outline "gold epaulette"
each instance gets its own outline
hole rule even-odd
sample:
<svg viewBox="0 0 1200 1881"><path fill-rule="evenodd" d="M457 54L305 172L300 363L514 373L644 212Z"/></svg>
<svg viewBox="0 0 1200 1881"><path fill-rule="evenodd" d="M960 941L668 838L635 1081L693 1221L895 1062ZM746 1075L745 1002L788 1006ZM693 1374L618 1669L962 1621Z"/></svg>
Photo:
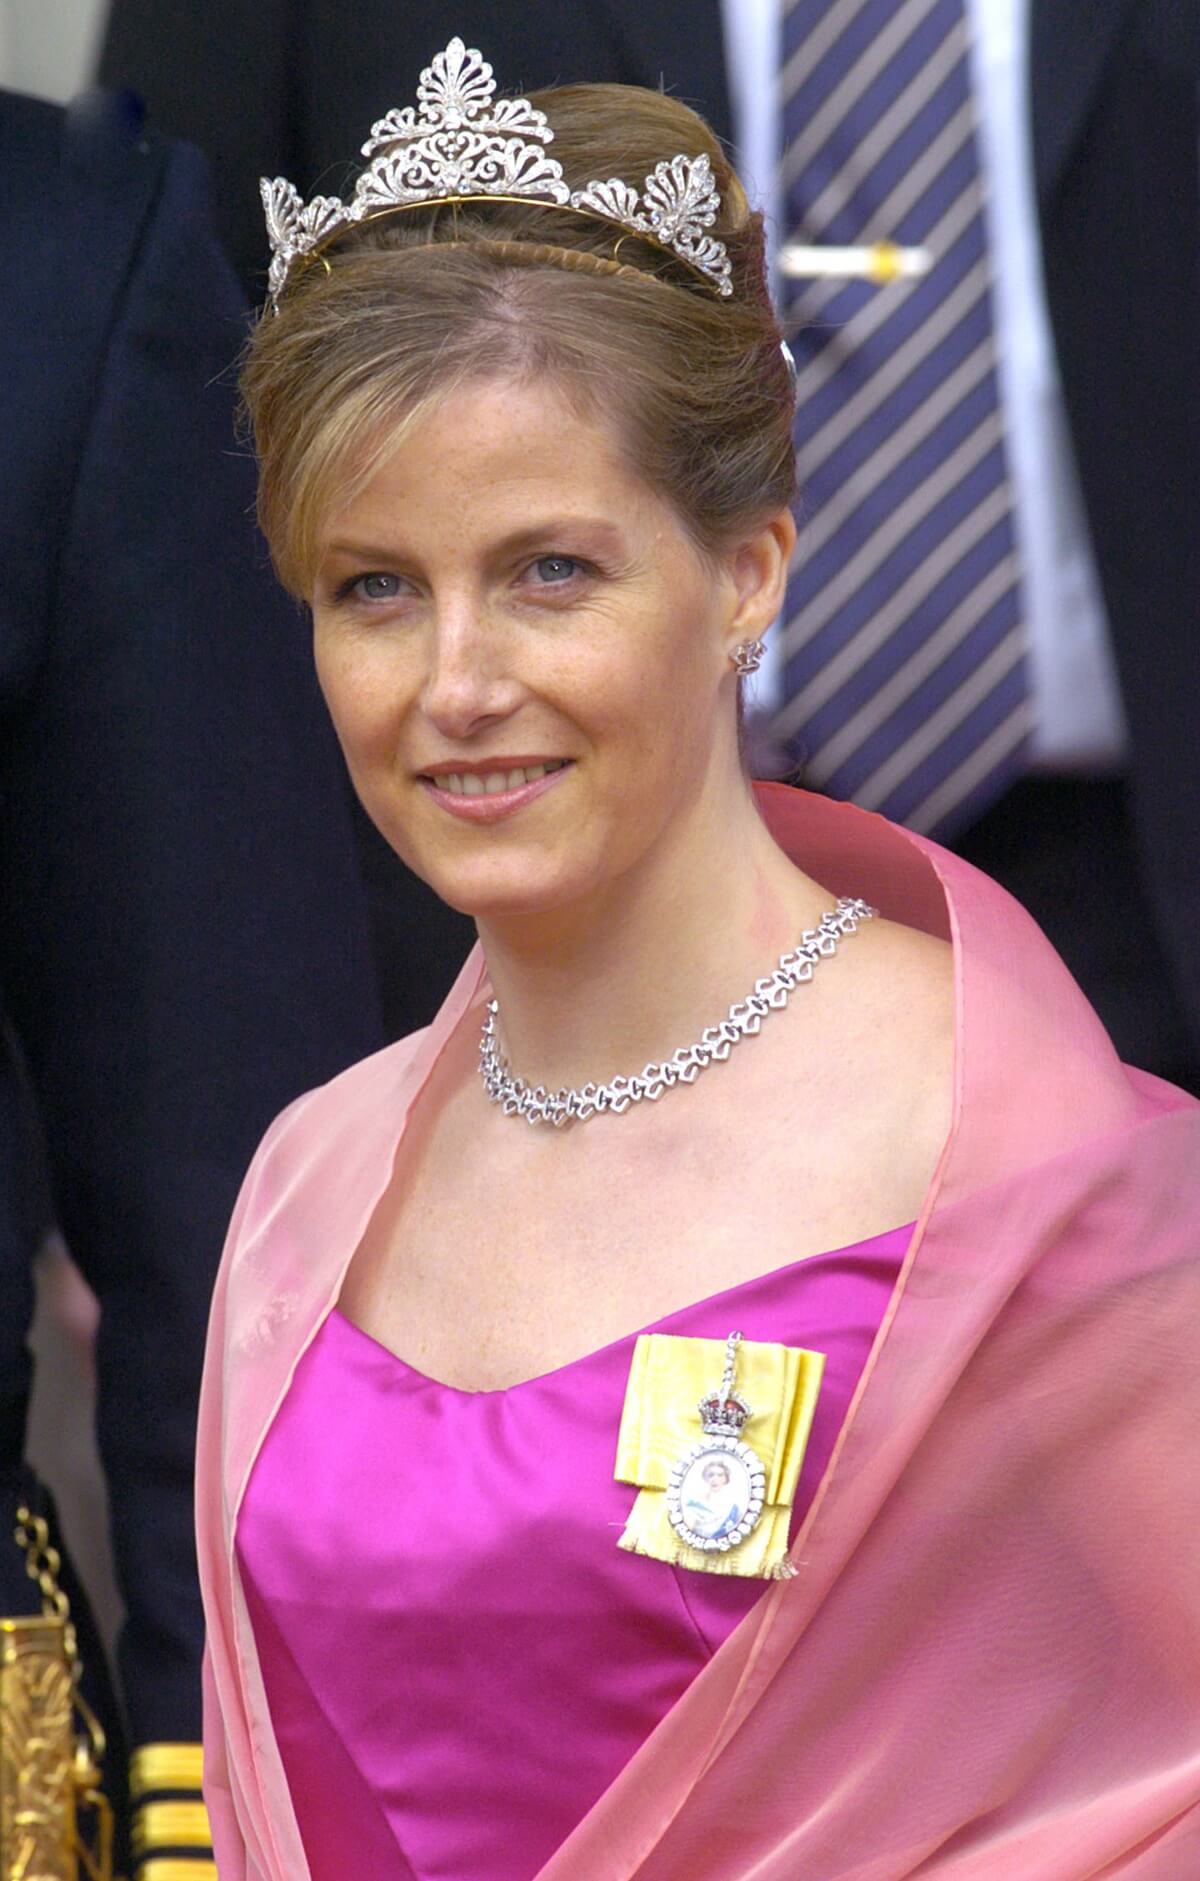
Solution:
<svg viewBox="0 0 1200 1881"><path fill-rule="evenodd" d="M150 1857L141 1862L135 1870L135 1881L217 1881L217 1870L212 1860L205 1858L199 1859L167 1857Z"/></svg>
<svg viewBox="0 0 1200 1881"><path fill-rule="evenodd" d="M217 1870L213 1860L206 1858L149 1857L140 1863L135 1869L135 1881L217 1881Z"/></svg>
<svg viewBox="0 0 1200 1881"><path fill-rule="evenodd" d="M201 1793L203 1758L200 1744L159 1742L140 1745L130 1761L130 1791L133 1808L132 1845L136 1881L216 1881L216 1868L212 1858L210 1825Z"/></svg>

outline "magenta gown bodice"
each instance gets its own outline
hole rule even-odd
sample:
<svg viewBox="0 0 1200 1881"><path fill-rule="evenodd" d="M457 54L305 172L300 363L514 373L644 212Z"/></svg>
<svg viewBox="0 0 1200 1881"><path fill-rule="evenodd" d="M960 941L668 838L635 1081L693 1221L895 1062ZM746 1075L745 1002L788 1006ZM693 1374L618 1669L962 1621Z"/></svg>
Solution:
<svg viewBox="0 0 1200 1881"><path fill-rule="evenodd" d="M236 1550L273 1722L313 1881L531 1881L766 1589L764 1581L682 1569L617 1548L636 1490L612 1478L617 1434L636 1334L508 1390L467 1392L429 1380L333 1309L302 1358L254 1467L237 1523ZM807 1347L827 1354L821 1391L794 1504L793 1525L804 1515L824 1470L890 1295L912 1230L906 1226L848 1248L804 1260L687 1307L645 1330L724 1340L736 1326L747 1339Z"/></svg>

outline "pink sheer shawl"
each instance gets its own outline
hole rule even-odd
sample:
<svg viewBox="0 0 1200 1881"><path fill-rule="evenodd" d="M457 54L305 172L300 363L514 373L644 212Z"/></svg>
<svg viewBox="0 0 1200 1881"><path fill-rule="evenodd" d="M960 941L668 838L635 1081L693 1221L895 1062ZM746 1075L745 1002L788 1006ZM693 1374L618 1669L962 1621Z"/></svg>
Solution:
<svg viewBox="0 0 1200 1881"><path fill-rule="evenodd" d="M1200 1874L1200 1364L1200 1107L1168 1085L1120 1066L1096 1018L1034 924L1001 890L960 860L874 816L778 787L761 788L760 806L781 845L836 894L863 894L890 917L953 939L958 993L955 1118L894 1294L829 1467L792 1552L798 1577L777 1585L733 1634L546 1867L538 1881L796 1881L897 1881L916 1875L967 1881L1077 1881L1104 1876L1173 1881ZM205 1784L221 1881L303 1881L307 1874L233 1557L233 1524L250 1469L295 1366L337 1296L346 1266L389 1175L397 1134L447 1036L487 992L475 953L432 1028L371 1058L290 1108L269 1131L240 1195L214 1300L198 1439L198 1546L207 1613Z"/></svg>

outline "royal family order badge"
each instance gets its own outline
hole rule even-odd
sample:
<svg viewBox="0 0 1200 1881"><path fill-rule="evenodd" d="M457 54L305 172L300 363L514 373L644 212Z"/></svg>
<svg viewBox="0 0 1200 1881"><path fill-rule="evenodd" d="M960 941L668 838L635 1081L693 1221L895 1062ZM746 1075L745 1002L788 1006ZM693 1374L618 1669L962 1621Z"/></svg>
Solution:
<svg viewBox="0 0 1200 1881"><path fill-rule="evenodd" d="M724 1340L655 1333L640 1334L634 1348L618 1437L614 1477L638 1490L617 1546L691 1571L767 1579L786 1578L794 1571L788 1561L792 1506L820 1389L824 1360L821 1353L771 1342L747 1341L737 1331ZM696 1439L696 1401L703 1435Z"/></svg>
<svg viewBox="0 0 1200 1881"><path fill-rule="evenodd" d="M701 1399L698 1407L704 1436L679 1458L668 1475L666 1494L669 1521L680 1538L689 1546L706 1553L733 1549L752 1533L761 1518L765 1494L765 1467L753 1448L741 1438L742 1429L753 1413L750 1405L734 1388L737 1351L743 1335L735 1330L727 1339L724 1375L718 1388Z"/></svg>

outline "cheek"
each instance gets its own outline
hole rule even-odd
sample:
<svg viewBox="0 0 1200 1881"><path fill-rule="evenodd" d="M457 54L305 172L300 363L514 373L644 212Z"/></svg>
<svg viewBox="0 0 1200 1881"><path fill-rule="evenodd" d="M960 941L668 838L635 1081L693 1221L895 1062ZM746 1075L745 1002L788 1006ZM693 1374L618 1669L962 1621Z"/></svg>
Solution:
<svg viewBox="0 0 1200 1881"><path fill-rule="evenodd" d="M647 658L625 677L621 707L628 733L641 761L650 769L677 780L683 790L694 788L697 769L707 762L722 704L719 683L696 635L688 632L675 636L669 647L647 649Z"/></svg>
<svg viewBox="0 0 1200 1881"><path fill-rule="evenodd" d="M598 729L619 733L647 749L659 751L702 726L708 728L718 701L718 675L706 650L703 631L689 610L678 619L666 607L642 620L627 623L605 651L571 676L570 689L588 720Z"/></svg>
<svg viewBox="0 0 1200 1881"><path fill-rule="evenodd" d="M409 687L402 664L386 644L318 630L314 635L314 658L318 681L336 731L352 769L393 748L396 729L407 707Z"/></svg>

